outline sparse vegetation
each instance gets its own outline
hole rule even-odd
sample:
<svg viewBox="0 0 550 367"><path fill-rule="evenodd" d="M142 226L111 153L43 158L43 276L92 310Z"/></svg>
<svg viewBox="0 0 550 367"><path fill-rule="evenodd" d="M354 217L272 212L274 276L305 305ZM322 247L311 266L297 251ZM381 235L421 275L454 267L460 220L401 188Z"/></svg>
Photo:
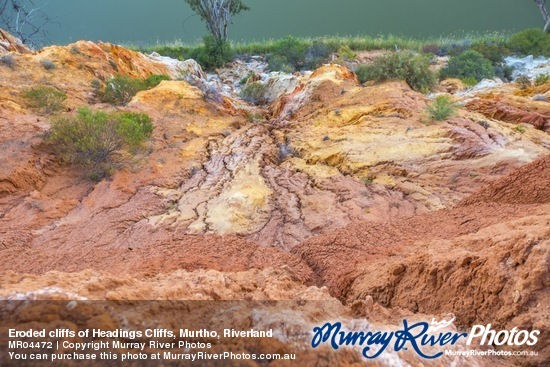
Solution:
<svg viewBox="0 0 550 367"><path fill-rule="evenodd" d="M240 94L241 98L246 101L253 104L258 105L266 103L265 96L267 89L266 85L260 82L254 82L246 85L242 90Z"/></svg>
<svg viewBox="0 0 550 367"><path fill-rule="evenodd" d="M469 87L475 86L478 82L478 80L474 77L467 77L460 80L465 84L463 85L465 85Z"/></svg>
<svg viewBox="0 0 550 367"><path fill-rule="evenodd" d="M234 55L229 42L210 36L206 36L203 40L203 46L196 50L194 57L205 69L210 70L221 67L232 61Z"/></svg>
<svg viewBox="0 0 550 367"><path fill-rule="evenodd" d="M248 121L254 123L262 122L266 121L266 119L264 115L259 113L253 113L247 112L245 116Z"/></svg>
<svg viewBox="0 0 550 367"><path fill-rule="evenodd" d="M45 69L48 70L52 70L56 68L56 66L54 62L48 59L42 59L40 62L41 66Z"/></svg>
<svg viewBox="0 0 550 367"><path fill-rule="evenodd" d="M0 57L0 63L10 68L10 69L14 69L17 65L17 63L13 54L7 54Z"/></svg>
<svg viewBox="0 0 550 367"><path fill-rule="evenodd" d="M268 56L270 65L274 65L272 70L284 70L285 66L293 69L297 69L286 59L286 51L281 49L281 45L285 43L297 46L300 55L308 54L306 49L317 48L316 54L321 49L320 45L331 53L335 53L343 47L347 47L353 52L358 51L381 50L395 50L395 46L400 50L408 50L417 52L422 51L424 46L431 45L434 53L441 56L446 55L457 54L477 44L484 44L507 45L509 34L498 32L493 32L482 34L465 34L448 36L424 38L425 39L401 37L392 35L341 37L336 36L309 38L286 37L282 39L246 42L235 42L231 44L232 55L263 55ZM156 52L162 55L182 60L191 58L197 60L203 46L202 44L186 44L179 41L171 42L144 47L128 45L129 48L149 53ZM294 39L290 43L288 38ZM431 52L427 48L425 52Z"/></svg>
<svg viewBox="0 0 550 367"><path fill-rule="evenodd" d="M45 86L41 86L36 88L30 89L23 92L23 96L26 100L27 106L42 115L49 115L60 111L64 109L64 102L67 98L66 93L52 87Z"/></svg>
<svg viewBox="0 0 550 367"><path fill-rule="evenodd" d="M440 95L435 98L427 107L427 112L429 117L431 121L443 121L457 112L456 104L449 95Z"/></svg>
<svg viewBox="0 0 550 367"><path fill-rule="evenodd" d="M509 45L511 51L524 55L543 56L550 57L550 35L539 29L528 29L515 34L510 38Z"/></svg>
<svg viewBox="0 0 550 367"><path fill-rule="evenodd" d="M485 78L492 78L496 75L491 61L483 57L483 55L476 51L468 50L456 56L452 56L449 60L448 64L440 70L440 78L442 79L451 77L454 78L458 78L462 80L469 78L473 78L478 82Z"/></svg>
<svg viewBox="0 0 550 367"><path fill-rule="evenodd" d="M272 51L268 57L269 66L272 71L293 71L309 69L313 69L319 66L325 61L331 53L337 51L332 46L316 40L310 43L292 36L288 36L274 43Z"/></svg>
<svg viewBox="0 0 550 367"><path fill-rule="evenodd" d="M93 111L88 108L78 109L78 115L69 117L59 118L53 121L49 139L56 147L60 156L65 162L79 165L87 169L91 178L98 181L111 174L120 162L121 152L135 153L151 135L153 128L151 120L146 114L126 113L114 113L98 111Z"/></svg>
<svg viewBox="0 0 550 367"><path fill-rule="evenodd" d="M479 53L485 58L493 63L493 65L497 65L503 62L506 56L510 55L510 50L503 44L491 42L486 42L482 43L477 43L472 46L472 50L473 50Z"/></svg>
<svg viewBox="0 0 550 367"><path fill-rule="evenodd" d="M357 54L347 45L342 45L338 50L338 54L341 59L345 60L352 61L357 59Z"/></svg>
<svg viewBox="0 0 550 367"><path fill-rule="evenodd" d="M422 53L433 54L437 56L444 56L443 50L442 49L440 45L436 44L427 44L422 47L421 50Z"/></svg>
<svg viewBox="0 0 550 367"><path fill-rule="evenodd" d="M525 75L520 75L522 76L518 76L515 80L515 82L520 88L524 90L530 88L531 86L531 80Z"/></svg>
<svg viewBox="0 0 550 367"><path fill-rule="evenodd" d="M152 88L158 85L163 80L171 80L167 75L152 75L144 80L134 78L124 75L117 75L106 81L104 89L102 91L100 81L93 80L92 84L95 96L103 102L115 105L125 105L140 91Z"/></svg>
<svg viewBox="0 0 550 367"><path fill-rule="evenodd" d="M244 85L248 82L250 78L254 76L254 72L250 71L246 76L241 79L239 83L242 85Z"/></svg>
<svg viewBox="0 0 550 367"><path fill-rule="evenodd" d="M405 80L412 89L425 93L431 91L434 87L436 83L436 79L435 75L430 69L429 59L423 55L416 55L410 52L398 52L378 57L370 64L361 65L357 68L356 73L362 83L369 81L373 81L379 83L391 80Z"/></svg>
<svg viewBox="0 0 550 367"><path fill-rule="evenodd" d="M152 74L154 75L150 75L146 80L145 78L145 85L147 89L153 88L159 85L162 81L167 81L172 79L167 75L159 74Z"/></svg>
<svg viewBox="0 0 550 367"><path fill-rule="evenodd" d="M550 75L546 74L541 74L537 76L534 81L535 86L540 86L546 84L550 79Z"/></svg>
<svg viewBox="0 0 550 367"><path fill-rule="evenodd" d="M374 181L372 178L368 177L363 177L362 179L363 183L367 186L372 185Z"/></svg>

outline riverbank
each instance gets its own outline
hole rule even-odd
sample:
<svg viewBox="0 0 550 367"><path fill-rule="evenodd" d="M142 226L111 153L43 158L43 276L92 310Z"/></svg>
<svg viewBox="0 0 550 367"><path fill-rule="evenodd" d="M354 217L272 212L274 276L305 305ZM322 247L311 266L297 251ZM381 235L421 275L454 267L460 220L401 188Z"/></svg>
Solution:
<svg viewBox="0 0 550 367"><path fill-rule="evenodd" d="M283 41L290 37L296 40L302 45L307 46L322 45L336 51L344 46L354 51L391 50L396 48L422 52L423 47L435 45L441 48L471 47L477 44L496 44L503 45L509 42L512 33L502 32L488 32L486 33L468 33L445 35L434 37L419 38L393 35L386 35L370 36L366 35L358 36L335 36L313 37L296 37L288 36L284 38L255 41L249 41L231 42L231 49L238 55L262 55L275 52ZM204 46L200 43L187 43L180 40L170 42L160 42L144 46L130 43L122 45L130 49L147 53L156 52L162 55L186 60Z"/></svg>

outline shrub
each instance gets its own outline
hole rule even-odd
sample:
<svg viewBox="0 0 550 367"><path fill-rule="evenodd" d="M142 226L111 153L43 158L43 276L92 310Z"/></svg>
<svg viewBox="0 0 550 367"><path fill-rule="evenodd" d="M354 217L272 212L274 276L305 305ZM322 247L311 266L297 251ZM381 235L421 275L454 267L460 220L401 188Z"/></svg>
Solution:
<svg viewBox="0 0 550 367"><path fill-rule="evenodd" d="M430 64L429 59L423 55L415 55L409 52L396 52L378 57L370 64L361 65L357 68L356 73L362 83L369 81L374 81L378 83L384 82L390 80L405 80L413 90L427 93L435 87L436 81L435 75L429 68Z"/></svg>
<svg viewBox="0 0 550 367"><path fill-rule="evenodd" d="M244 100L250 103L257 105L266 103L265 95L267 88L263 83L259 82L254 82L245 86L240 93L240 97Z"/></svg>
<svg viewBox="0 0 550 367"><path fill-rule="evenodd" d="M440 95L435 98L427 107L427 112L429 116L432 121L442 121L455 114L456 112L456 105L452 99L449 95Z"/></svg>
<svg viewBox="0 0 550 367"><path fill-rule="evenodd" d="M444 53L439 45L435 44L426 44L428 45L424 45L421 50L423 54L424 53L433 54L437 56L444 56Z"/></svg>
<svg viewBox="0 0 550 367"><path fill-rule="evenodd" d="M337 52L340 58L345 60L352 61L357 59L357 55L353 50L352 51L348 45L344 45L340 47Z"/></svg>
<svg viewBox="0 0 550 367"><path fill-rule="evenodd" d="M161 82L167 80L172 80L169 76L161 74L153 74L148 77L144 82L145 82L146 89L154 88L154 87L158 86Z"/></svg>
<svg viewBox="0 0 550 367"><path fill-rule="evenodd" d="M40 62L40 63L44 69L48 70L52 70L56 68L56 66L54 62L48 59L42 59Z"/></svg>
<svg viewBox="0 0 550 367"><path fill-rule="evenodd" d="M513 35L509 41L509 48L515 52L524 55L542 56L549 57L550 55L550 35L539 29L528 29Z"/></svg>
<svg viewBox="0 0 550 367"><path fill-rule="evenodd" d="M317 40L309 44L307 42L291 36L288 36L274 43L271 54L268 57L269 68L273 71L281 71L290 72L298 70L311 69L316 68L326 61L330 54L336 51L335 45L330 45Z"/></svg>
<svg viewBox="0 0 550 367"><path fill-rule="evenodd" d="M497 77L501 78L503 80L508 82L512 80L512 76L514 69L512 66L509 66L503 63L501 63L494 66L494 70Z"/></svg>
<svg viewBox="0 0 550 367"><path fill-rule="evenodd" d="M464 39L459 41L455 41L449 44L445 45L441 47L441 51L442 55L450 55L452 56L457 55L461 53L470 49L471 47L471 41L468 39Z"/></svg>
<svg viewBox="0 0 550 367"><path fill-rule="evenodd" d="M244 85L255 75L253 71L249 71L247 75L240 80L239 84Z"/></svg>
<svg viewBox="0 0 550 367"><path fill-rule="evenodd" d="M328 58L332 52L336 51L330 46L319 41L314 41L311 45L307 47L303 61L303 65L296 65L296 69L301 69L312 70L317 68L321 66Z"/></svg>
<svg viewBox="0 0 550 367"><path fill-rule="evenodd" d="M522 76L518 76L515 80L515 83L522 89L528 89L530 86L531 88L531 82L529 78L525 75L520 75Z"/></svg>
<svg viewBox="0 0 550 367"><path fill-rule="evenodd" d="M171 80L167 75L152 75L147 78L148 79L142 80L123 75L117 75L109 80L105 83L105 89L102 91L99 82L94 80L92 83L95 95L103 102L115 105L125 105L140 91L152 88L158 85L163 80Z"/></svg>
<svg viewBox="0 0 550 367"><path fill-rule="evenodd" d="M284 56L271 54L268 58L268 62L269 68L272 71L279 71L287 73L291 73L295 71L294 67L289 64L288 60Z"/></svg>
<svg viewBox="0 0 550 367"><path fill-rule="evenodd" d="M287 36L282 39L276 42L274 46L272 55L276 55L282 60L284 60L284 63L289 65L295 70L300 70L304 66L305 60L305 54L307 50L307 44L299 39L292 36Z"/></svg>
<svg viewBox="0 0 550 367"><path fill-rule="evenodd" d="M59 111L64 108L64 102L68 96L63 92L51 87L42 86L37 88L27 90L23 92L23 96L27 101L28 107L33 109L40 114L45 115L51 114Z"/></svg>
<svg viewBox="0 0 550 367"><path fill-rule="evenodd" d="M462 78L461 80L464 84L465 85L469 87L475 86L478 82L479 81L475 78L472 77Z"/></svg>
<svg viewBox="0 0 550 367"><path fill-rule="evenodd" d="M93 111L88 108L81 108L75 116L57 119L53 121L49 139L57 147L59 155L65 162L79 165L87 169L92 179L99 180L108 175L114 170L118 154L124 149L133 152L142 145L144 141L150 137L153 129L151 119L146 114L126 113L111 113L99 111Z"/></svg>
<svg viewBox="0 0 550 367"><path fill-rule="evenodd" d="M471 48L475 51L479 52L482 56L490 61L495 65L503 62L505 57L510 54L510 50L503 45L495 43L484 43L477 43Z"/></svg>
<svg viewBox="0 0 550 367"><path fill-rule="evenodd" d="M441 69L440 74L441 79L452 77L463 80L467 78L475 78L478 82L485 78L492 78L496 75L493 66L490 61L485 58L481 54L476 51L468 50L456 56L451 57L447 65Z"/></svg>
<svg viewBox="0 0 550 367"><path fill-rule="evenodd" d="M0 62L4 65L12 69L14 69L17 65L15 58L12 54L5 54L7 55L3 55L0 59Z"/></svg>
<svg viewBox="0 0 550 367"><path fill-rule="evenodd" d="M98 96L102 102L109 103L115 105L124 105L128 103L137 92L146 89L145 83L141 80L124 75L117 75L106 81L104 91L98 91Z"/></svg>
<svg viewBox="0 0 550 367"><path fill-rule="evenodd" d="M540 74L534 79L535 86L540 86L546 84L550 79L550 75L546 74Z"/></svg>
<svg viewBox="0 0 550 367"><path fill-rule="evenodd" d="M233 60L233 54L229 42L218 39L212 36L207 36L203 38L203 46L198 49L196 55L193 55L197 62L202 65L205 69L210 70L221 67Z"/></svg>

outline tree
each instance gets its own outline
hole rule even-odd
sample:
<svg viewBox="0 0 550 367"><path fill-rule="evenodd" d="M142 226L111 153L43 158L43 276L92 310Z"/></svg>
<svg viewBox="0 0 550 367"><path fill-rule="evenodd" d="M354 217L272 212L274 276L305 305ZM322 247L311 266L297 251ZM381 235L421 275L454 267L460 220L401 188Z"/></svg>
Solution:
<svg viewBox="0 0 550 367"><path fill-rule="evenodd" d="M35 46L43 42L47 35L45 27L52 19L42 10L45 5L41 6L36 6L33 0L0 0L0 28L3 28L20 39L25 44Z"/></svg>
<svg viewBox="0 0 550 367"><path fill-rule="evenodd" d="M543 17L544 23L545 23L544 30L546 32L550 32L550 15L547 10L546 7L546 0L534 0L534 1L538 7Z"/></svg>
<svg viewBox="0 0 550 367"><path fill-rule="evenodd" d="M243 11L249 10L249 7L240 0L185 0L196 14L206 23L207 27L213 36L218 40L225 42L227 41L227 31L228 25L232 23L232 17Z"/></svg>

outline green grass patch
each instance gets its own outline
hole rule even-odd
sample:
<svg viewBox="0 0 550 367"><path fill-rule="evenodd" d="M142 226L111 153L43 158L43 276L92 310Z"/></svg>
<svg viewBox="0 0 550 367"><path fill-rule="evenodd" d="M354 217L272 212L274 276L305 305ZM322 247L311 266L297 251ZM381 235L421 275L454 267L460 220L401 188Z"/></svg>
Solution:
<svg viewBox="0 0 550 367"><path fill-rule="evenodd" d="M345 52L347 56L352 56L352 52L378 50L406 50L421 52L425 46L431 45L434 53L449 54L457 54L471 48L474 45L495 45L500 48L507 44L510 35L503 32L492 32L488 33L459 33L447 36L419 38L393 35L365 36L332 36L308 38L288 36L281 39L270 39L259 41L252 41L230 42L231 55L266 55L274 69L281 70L301 69L317 65L329 53L336 53L340 50ZM156 52L162 55L182 60L191 58L196 60L204 66L199 59L204 50L204 44L198 43L192 44L179 41L174 41L167 43L158 43L153 45L139 46L128 44L128 48L147 53ZM430 52L429 48L424 51Z"/></svg>
<svg viewBox="0 0 550 367"><path fill-rule="evenodd" d="M46 86L41 86L36 88L30 89L23 92L23 96L25 99L28 107L32 109L39 114L44 115L50 115L59 112L64 109L64 102L67 98L66 93L55 88Z"/></svg>

